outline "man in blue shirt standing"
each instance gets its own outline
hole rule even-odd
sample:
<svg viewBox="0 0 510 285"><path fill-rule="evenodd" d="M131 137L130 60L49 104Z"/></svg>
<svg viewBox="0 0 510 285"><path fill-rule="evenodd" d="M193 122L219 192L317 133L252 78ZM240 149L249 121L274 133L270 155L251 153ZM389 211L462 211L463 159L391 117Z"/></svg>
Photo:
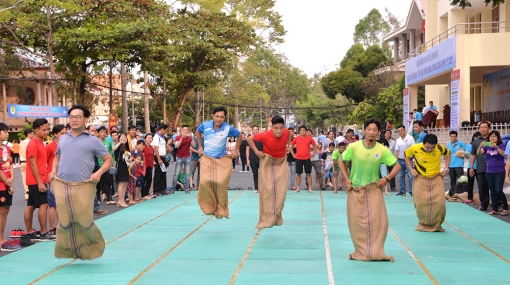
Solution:
<svg viewBox="0 0 510 285"><path fill-rule="evenodd" d="M239 154L240 145L242 141L242 133L226 123L227 110L223 107L216 107L213 111L213 120L206 121L199 125L195 133L199 147L198 152L200 156L201 172L201 178L198 196L198 201L202 211L207 215L214 215L219 219L224 217L228 218L228 195L227 188L230 178L232 172L230 166L232 162L232 158L237 158ZM229 137L237 137L237 142L234 150L231 156L227 156L226 144Z"/></svg>
<svg viewBox="0 0 510 285"><path fill-rule="evenodd" d="M416 121L422 121L422 114L420 112L419 113L417 109L414 109L413 111L415 118Z"/></svg>
<svg viewBox="0 0 510 285"><path fill-rule="evenodd" d="M422 121L420 120L418 120L413 123L413 131L414 129L413 136L414 140L415 138L416 144L421 143L423 142L423 138L427 135L426 134L423 130L424 126Z"/></svg>
<svg viewBox="0 0 510 285"><path fill-rule="evenodd" d="M431 105L427 108L427 112L431 110L433 110L437 111L437 107L433 104L433 101L429 101L429 105ZM435 128L436 126L436 122L437 116L435 119L431 121L430 126L431 128Z"/></svg>
<svg viewBox="0 0 510 285"><path fill-rule="evenodd" d="M458 178L464 174L464 164L465 152L468 147L466 143L457 140L458 135L457 131L450 131L449 136L450 134L450 141L447 146L451 153L451 158L450 163L447 169L448 169L450 178L451 189L453 189L457 183ZM457 155L458 151L460 153Z"/></svg>

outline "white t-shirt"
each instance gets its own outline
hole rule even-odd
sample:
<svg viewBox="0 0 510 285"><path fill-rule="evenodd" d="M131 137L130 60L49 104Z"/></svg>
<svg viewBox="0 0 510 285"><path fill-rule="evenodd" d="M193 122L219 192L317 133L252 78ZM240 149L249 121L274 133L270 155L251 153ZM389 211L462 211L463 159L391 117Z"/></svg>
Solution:
<svg viewBox="0 0 510 285"><path fill-rule="evenodd" d="M335 140L335 145L338 145L339 143L344 141L345 139L346 138L342 136L338 136Z"/></svg>
<svg viewBox="0 0 510 285"><path fill-rule="evenodd" d="M158 149L159 155L160 156L166 156L166 142L165 138L158 133L157 133L153 136L153 140L151 144L154 147Z"/></svg>
<svg viewBox="0 0 510 285"><path fill-rule="evenodd" d="M405 154L404 153L408 148L414 144L415 144L415 141L413 137L409 135L406 135L406 136L403 140L400 136L397 140L395 146L395 153L398 149L399 153L398 159L403 159L405 158Z"/></svg>
<svg viewBox="0 0 510 285"><path fill-rule="evenodd" d="M425 106L422 110L422 115L426 115L424 114L428 111L428 107Z"/></svg>

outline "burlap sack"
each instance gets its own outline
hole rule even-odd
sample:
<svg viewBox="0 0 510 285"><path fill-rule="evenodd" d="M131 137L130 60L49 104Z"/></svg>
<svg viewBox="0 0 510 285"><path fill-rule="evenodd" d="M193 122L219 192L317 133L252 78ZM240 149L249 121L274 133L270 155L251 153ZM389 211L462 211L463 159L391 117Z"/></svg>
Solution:
<svg viewBox="0 0 510 285"><path fill-rule="evenodd" d="M259 175L259 209L260 213L259 222L256 227L257 229L269 228L275 225L279 226L283 224L283 219L281 213L283 209L286 196L288 180L289 178L289 168L287 162L286 155L284 158L276 159L267 154L260 160Z"/></svg>
<svg viewBox="0 0 510 285"><path fill-rule="evenodd" d="M446 214L444 182L443 178L439 175L431 178L418 175L414 178L413 187L413 200L419 222L418 226L414 229L418 231L433 232L443 232L444 230L441 225L444 221Z"/></svg>
<svg viewBox="0 0 510 285"><path fill-rule="evenodd" d="M388 218L382 190L375 182L368 185L347 190L347 208L348 224L351 238L356 252L349 254L349 259L368 261L394 261L393 257L385 255L384 250L384 245L388 230Z"/></svg>
<svg viewBox="0 0 510 285"><path fill-rule="evenodd" d="M103 237L93 218L93 212L94 200L96 196L96 183L87 181L81 182L67 182L58 178L54 178L51 183L51 190L55 196L58 214L60 222L57 227L57 235L54 254L56 258L70 258L87 260L97 258L103 255L105 247L105 242Z"/></svg>
<svg viewBox="0 0 510 285"><path fill-rule="evenodd" d="M229 217L228 202L228 193L227 189L232 171L232 156L227 156L217 159L212 158L205 155L202 155L200 159L200 182L198 194L198 202L203 213L207 215L214 215L219 219Z"/></svg>

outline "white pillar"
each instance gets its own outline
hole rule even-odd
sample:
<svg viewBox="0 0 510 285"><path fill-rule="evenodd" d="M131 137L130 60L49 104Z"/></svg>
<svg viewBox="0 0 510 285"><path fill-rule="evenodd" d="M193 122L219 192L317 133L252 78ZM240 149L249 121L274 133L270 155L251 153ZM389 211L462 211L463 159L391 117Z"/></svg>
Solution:
<svg viewBox="0 0 510 285"><path fill-rule="evenodd" d="M395 65L399 62L398 58L399 52L399 38L394 38L394 47L393 45L394 52L393 50L394 56L394 60L393 60Z"/></svg>

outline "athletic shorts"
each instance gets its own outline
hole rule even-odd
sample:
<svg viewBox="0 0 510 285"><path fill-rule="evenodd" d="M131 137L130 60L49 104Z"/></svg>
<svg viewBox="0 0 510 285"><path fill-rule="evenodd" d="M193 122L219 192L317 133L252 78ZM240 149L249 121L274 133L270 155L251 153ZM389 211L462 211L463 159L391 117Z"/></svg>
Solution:
<svg viewBox="0 0 510 285"><path fill-rule="evenodd" d="M48 206L51 207L56 207L56 202L55 197L51 190L50 191L50 187L49 186L47 192L46 190L47 196Z"/></svg>
<svg viewBox="0 0 510 285"><path fill-rule="evenodd" d="M46 192L39 192L38 185L28 185L28 190L29 194L28 195L27 206L32 206L35 208L39 208L41 205L48 204L47 195L47 191L49 191L49 188Z"/></svg>
<svg viewBox="0 0 510 285"><path fill-rule="evenodd" d="M333 178L334 176L334 172L332 171L325 171L324 178Z"/></svg>
<svg viewBox="0 0 510 285"><path fill-rule="evenodd" d="M311 159L303 160L296 159L296 174L302 174L303 172L303 167L306 174L311 174L312 168Z"/></svg>
<svg viewBox="0 0 510 285"><path fill-rule="evenodd" d="M9 191L0 191L0 207L8 207L12 205L12 203L13 195L11 195L7 192Z"/></svg>
<svg viewBox="0 0 510 285"><path fill-rule="evenodd" d="M142 176L138 176L140 177L137 177L135 186L136 188L141 187L139 188L144 187L144 177Z"/></svg>

